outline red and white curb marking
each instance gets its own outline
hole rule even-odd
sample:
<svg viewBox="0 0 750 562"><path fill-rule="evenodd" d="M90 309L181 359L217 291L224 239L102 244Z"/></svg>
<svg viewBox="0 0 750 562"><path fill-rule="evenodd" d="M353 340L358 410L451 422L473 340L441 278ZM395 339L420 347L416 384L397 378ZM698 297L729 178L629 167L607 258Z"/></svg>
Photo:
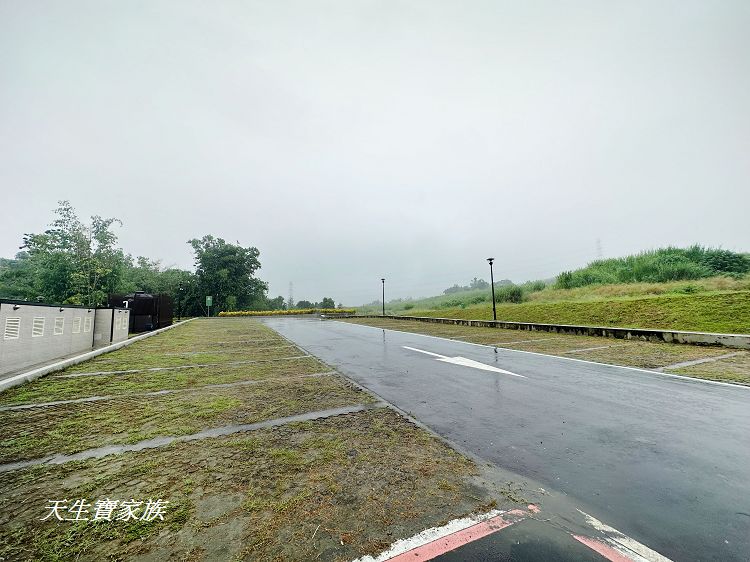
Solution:
<svg viewBox="0 0 750 562"><path fill-rule="evenodd" d="M530 504L527 510L517 509L509 511L493 510L485 514L452 520L444 526L431 528L421 532L413 537L396 541L389 549L374 557L367 555L352 562L384 562L427 561L506 528L541 512L536 505ZM598 532L596 537L572 534L572 538L596 552L611 562L671 562L670 560L582 511L578 510L586 519L586 523Z"/></svg>
<svg viewBox="0 0 750 562"><path fill-rule="evenodd" d="M386 551L374 557L368 555L358 559L353 562L376 562L414 560L424 561L429 560L507 527L523 519L527 512L520 510L515 510L508 512L494 510L481 515L456 519L441 527L430 528L410 538L397 541Z"/></svg>
<svg viewBox="0 0 750 562"><path fill-rule="evenodd" d="M574 538L613 562L671 562L671 560L589 515L580 510L578 510L586 519L587 524L600 532L600 538L595 538L578 535L573 535Z"/></svg>

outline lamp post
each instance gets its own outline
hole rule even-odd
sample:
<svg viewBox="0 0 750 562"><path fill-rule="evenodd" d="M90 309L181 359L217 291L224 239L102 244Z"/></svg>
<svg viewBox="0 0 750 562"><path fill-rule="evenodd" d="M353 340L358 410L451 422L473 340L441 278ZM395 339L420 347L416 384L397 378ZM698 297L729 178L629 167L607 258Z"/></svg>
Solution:
<svg viewBox="0 0 750 562"><path fill-rule="evenodd" d="M494 258L488 258L487 260L490 266L491 276L492 303L493 309L493 320L497 322L496 311L496 303L495 298L494 283L493 266Z"/></svg>
<svg viewBox="0 0 750 562"><path fill-rule="evenodd" d="M184 290L182 283L179 283L178 288L178 301L177 305L178 311L178 321L181 321L181 308L182 294Z"/></svg>
<svg viewBox="0 0 750 562"><path fill-rule="evenodd" d="M385 316L385 295L384 288L385 278L381 278L382 286L382 316Z"/></svg>

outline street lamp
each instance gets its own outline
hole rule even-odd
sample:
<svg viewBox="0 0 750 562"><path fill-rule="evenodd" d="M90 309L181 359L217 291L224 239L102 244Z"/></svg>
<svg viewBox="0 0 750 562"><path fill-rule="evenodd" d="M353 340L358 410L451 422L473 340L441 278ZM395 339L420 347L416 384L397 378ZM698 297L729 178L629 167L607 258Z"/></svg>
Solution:
<svg viewBox="0 0 750 562"><path fill-rule="evenodd" d="M494 258L488 258L487 260L490 266L491 276L492 301L493 309L493 320L497 322L496 309L496 303L495 298L494 283L493 266Z"/></svg>
<svg viewBox="0 0 750 562"><path fill-rule="evenodd" d="M178 321L181 321L181 306L182 296L184 289L182 283L179 283L178 288Z"/></svg>
<svg viewBox="0 0 750 562"><path fill-rule="evenodd" d="M385 316L385 295L384 288L385 278L381 278L382 286L382 315Z"/></svg>

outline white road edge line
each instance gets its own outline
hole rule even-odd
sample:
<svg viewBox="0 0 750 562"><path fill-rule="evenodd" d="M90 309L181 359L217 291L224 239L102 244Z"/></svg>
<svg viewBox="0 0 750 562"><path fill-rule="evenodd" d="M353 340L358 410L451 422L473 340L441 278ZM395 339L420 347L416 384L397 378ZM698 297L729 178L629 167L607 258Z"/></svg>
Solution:
<svg viewBox="0 0 750 562"><path fill-rule="evenodd" d="M413 332L398 330L348 322L344 322L340 320L334 320L333 322L366 328L380 330L386 330L399 333L449 341L470 345L492 349L501 349L508 352L518 353L557 358L563 360L629 370L685 380L686 381L739 388L750 390L750 386L720 381L715 381L693 377L647 369L620 365L603 363L571 357L553 355L496 346L463 341Z"/></svg>
<svg viewBox="0 0 750 562"><path fill-rule="evenodd" d="M500 373L522 378L526 378L525 376L483 363L459 356L451 357L445 356L431 352L407 346L401 346L405 349L433 356L439 361L452 364L494 372Z"/></svg>
<svg viewBox="0 0 750 562"><path fill-rule="evenodd" d="M577 510L585 517L588 524L605 535L604 539L611 547L624 556L634 561L659 562L672 562L670 559L664 556L622 533L613 527L609 526L590 515L578 509Z"/></svg>
<svg viewBox="0 0 750 562"><path fill-rule="evenodd" d="M351 562L384 562L409 551L440 539L451 534L461 531L479 523L483 522L505 513L504 511L497 510L493 510L484 514L452 520L442 527L435 527L427 529L410 538L401 539L393 543L389 549L381 553L375 557L368 555L357 559Z"/></svg>

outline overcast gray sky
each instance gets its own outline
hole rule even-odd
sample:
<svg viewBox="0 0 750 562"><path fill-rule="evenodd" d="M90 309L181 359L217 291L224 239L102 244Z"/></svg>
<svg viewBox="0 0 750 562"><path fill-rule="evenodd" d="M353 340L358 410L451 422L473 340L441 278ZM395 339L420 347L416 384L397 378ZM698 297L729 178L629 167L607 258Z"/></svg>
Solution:
<svg viewBox="0 0 750 562"><path fill-rule="evenodd" d="M121 217L120 243L128 253L161 259L166 266L192 267L188 239L209 233L258 248L271 295L286 295L293 280L296 299L330 296L352 306L379 298L381 277L387 277L387 298L430 295L476 276L488 278L486 257L497 257L496 276L520 281L547 277L595 258L598 238L607 257L670 244L700 243L750 251L750 1L355 1L80 1L0 0L0 256L13 257L24 232L41 232L50 221L58 199L69 199L81 213Z"/></svg>

